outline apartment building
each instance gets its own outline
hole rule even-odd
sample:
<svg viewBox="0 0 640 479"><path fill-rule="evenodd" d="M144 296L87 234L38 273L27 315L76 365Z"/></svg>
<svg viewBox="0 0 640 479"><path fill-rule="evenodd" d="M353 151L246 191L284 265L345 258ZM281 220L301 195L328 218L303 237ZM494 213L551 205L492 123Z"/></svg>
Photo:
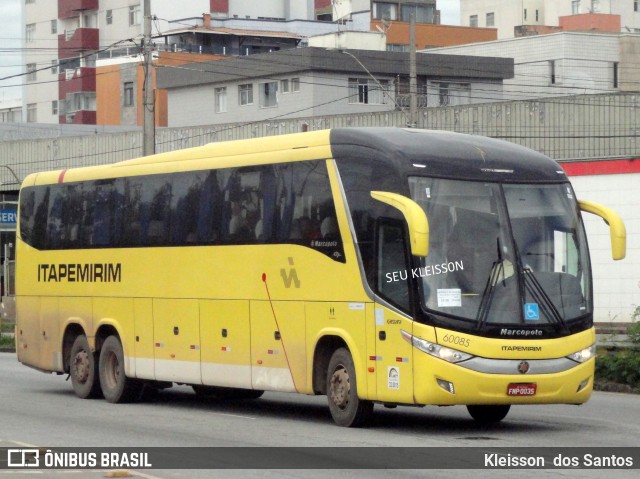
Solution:
<svg viewBox="0 0 640 479"><path fill-rule="evenodd" d="M302 117L401 110L408 111L409 62L408 53L365 50L332 50L312 47L231 58L189 65L184 68L163 68L158 73L158 86L168 91L168 125L172 127L258 121ZM466 104L502 99L502 82L513 75L512 59L443 55L419 54L417 60L418 103L420 107Z"/></svg>
<svg viewBox="0 0 640 479"><path fill-rule="evenodd" d="M554 96L609 93L625 91L638 91L640 87L640 74L637 68L637 59L640 52L640 35L632 33L559 32L551 34L505 39L490 42L433 49L428 50L429 53L440 53L450 55L485 55L489 57L513 58L514 62L514 78L504 80L504 100L537 99Z"/></svg>
<svg viewBox="0 0 640 479"><path fill-rule="evenodd" d="M640 32L640 0L522 0L518 1L508 0L460 0L460 24L464 26L479 27L491 27L497 29L498 39L515 37L514 28L521 26L540 26L559 27L563 17L593 14L619 16L622 20L619 27L619 31L632 32Z"/></svg>

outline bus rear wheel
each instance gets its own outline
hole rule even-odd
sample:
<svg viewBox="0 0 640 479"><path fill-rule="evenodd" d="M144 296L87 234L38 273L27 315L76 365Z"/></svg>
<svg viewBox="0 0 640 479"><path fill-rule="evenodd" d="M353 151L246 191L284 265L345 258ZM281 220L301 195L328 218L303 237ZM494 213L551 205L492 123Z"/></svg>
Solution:
<svg viewBox="0 0 640 479"><path fill-rule="evenodd" d="M329 362L327 377L327 393L329 408L334 421L340 426L349 427L360 427L366 424L373 410L373 403L359 398L357 392L356 377L354 364L350 352L343 347L334 352Z"/></svg>
<svg viewBox="0 0 640 479"><path fill-rule="evenodd" d="M469 413L476 422L483 425L488 425L498 423L506 417L510 409L510 405L468 405L467 408Z"/></svg>
<svg viewBox="0 0 640 479"><path fill-rule="evenodd" d="M125 374L124 359L124 354L120 340L115 336L109 336L102 345L99 362L99 368L100 382L105 399L109 402L114 403L123 403L135 401L140 397L142 391L143 385L141 381L131 378L127 378Z"/></svg>
<svg viewBox="0 0 640 479"><path fill-rule="evenodd" d="M79 335L75 340L71 348L69 364L69 372L73 388L76 395L83 399L96 398L100 397L101 393L98 369L98 361L95 353L91 351L88 341L85 335Z"/></svg>

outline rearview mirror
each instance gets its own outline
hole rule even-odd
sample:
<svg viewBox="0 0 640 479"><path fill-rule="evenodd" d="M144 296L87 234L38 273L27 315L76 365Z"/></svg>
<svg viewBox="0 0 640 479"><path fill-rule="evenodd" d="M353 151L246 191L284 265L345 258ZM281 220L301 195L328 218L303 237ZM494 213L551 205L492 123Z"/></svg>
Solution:
<svg viewBox="0 0 640 479"><path fill-rule="evenodd" d="M611 249L613 259L618 261L626 257L626 229L624 223L618 214L611 209L597 203L582 200L578 200L578 205L582 211L594 214L601 217L606 222L610 229Z"/></svg>
<svg viewBox="0 0 640 479"><path fill-rule="evenodd" d="M377 191L371 191L371 196L375 199L391 206L397 209L403 214L404 218L408 225L411 253L416 256L428 256L429 232L429 227L427 217L423 209L414 201L406 197L396 193Z"/></svg>

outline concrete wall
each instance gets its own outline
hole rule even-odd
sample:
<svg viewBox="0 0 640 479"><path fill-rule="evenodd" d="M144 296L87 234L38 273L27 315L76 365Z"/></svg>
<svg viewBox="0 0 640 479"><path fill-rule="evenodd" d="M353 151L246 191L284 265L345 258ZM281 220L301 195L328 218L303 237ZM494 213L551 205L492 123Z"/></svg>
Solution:
<svg viewBox="0 0 640 479"><path fill-rule="evenodd" d="M603 204L615 210L624 220L627 230L627 257L620 261L612 261L611 256L609 230L600 217L587 214L583 215L588 237L594 280L594 320L600 322L627 322L636 306L640 305L640 277L638 273L640 266L640 191L640 172L631 174L614 174L587 176L575 176L570 178L579 199L590 200Z"/></svg>

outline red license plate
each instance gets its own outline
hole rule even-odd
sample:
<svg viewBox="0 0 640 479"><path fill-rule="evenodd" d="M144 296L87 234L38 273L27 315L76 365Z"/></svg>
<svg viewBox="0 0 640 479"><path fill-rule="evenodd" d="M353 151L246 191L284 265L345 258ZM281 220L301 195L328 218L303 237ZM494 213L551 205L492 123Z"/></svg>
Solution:
<svg viewBox="0 0 640 479"><path fill-rule="evenodd" d="M507 392L507 396L535 396L537 389L537 383L512 383L508 385Z"/></svg>

